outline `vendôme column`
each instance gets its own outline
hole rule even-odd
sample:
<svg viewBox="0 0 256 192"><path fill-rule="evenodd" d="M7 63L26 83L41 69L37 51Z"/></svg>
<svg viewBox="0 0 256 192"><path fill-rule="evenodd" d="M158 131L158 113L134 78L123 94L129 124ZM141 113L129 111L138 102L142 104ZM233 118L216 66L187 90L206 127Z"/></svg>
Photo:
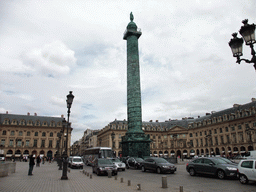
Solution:
<svg viewBox="0 0 256 192"><path fill-rule="evenodd" d="M125 156L133 156L137 157L148 156L150 155L150 142L149 135L145 135L144 131L142 129L142 121L141 100L140 77L139 57L138 44L138 40L142 33L138 30L137 26L133 21L134 18L132 12L130 15L130 21L125 31L123 39L127 41L127 106L128 126L128 130L126 134L122 139L122 154L125 158Z"/></svg>

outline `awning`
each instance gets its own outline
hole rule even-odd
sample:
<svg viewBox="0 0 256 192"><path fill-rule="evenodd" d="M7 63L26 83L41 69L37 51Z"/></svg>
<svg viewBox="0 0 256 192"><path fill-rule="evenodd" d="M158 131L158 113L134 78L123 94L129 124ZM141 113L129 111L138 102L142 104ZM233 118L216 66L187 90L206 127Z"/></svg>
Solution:
<svg viewBox="0 0 256 192"><path fill-rule="evenodd" d="M190 155L195 155L195 153L190 153Z"/></svg>
<svg viewBox="0 0 256 192"><path fill-rule="evenodd" d="M187 155L187 153L183 153L183 155Z"/></svg>
<svg viewBox="0 0 256 192"><path fill-rule="evenodd" d="M235 154L239 152L237 151L232 152L235 153Z"/></svg>
<svg viewBox="0 0 256 192"><path fill-rule="evenodd" d="M240 153L245 153L245 151L240 151Z"/></svg>
<svg viewBox="0 0 256 192"><path fill-rule="evenodd" d="M175 153L171 153L171 155L175 155Z"/></svg>
<svg viewBox="0 0 256 192"><path fill-rule="evenodd" d="M228 151L228 153L231 153L231 151Z"/></svg>
<svg viewBox="0 0 256 192"><path fill-rule="evenodd" d="M15 157L20 157L22 155L20 154L15 154Z"/></svg>
<svg viewBox="0 0 256 192"><path fill-rule="evenodd" d="M11 157L13 155L11 154L6 154L6 157Z"/></svg>
<svg viewBox="0 0 256 192"><path fill-rule="evenodd" d="M222 151L222 153L225 153L225 151Z"/></svg>
<svg viewBox="0 0 256 192"><path fill-rule="evenodd" d="M215 153L213 152L215 151L211 151L211 154Z"/></svg>

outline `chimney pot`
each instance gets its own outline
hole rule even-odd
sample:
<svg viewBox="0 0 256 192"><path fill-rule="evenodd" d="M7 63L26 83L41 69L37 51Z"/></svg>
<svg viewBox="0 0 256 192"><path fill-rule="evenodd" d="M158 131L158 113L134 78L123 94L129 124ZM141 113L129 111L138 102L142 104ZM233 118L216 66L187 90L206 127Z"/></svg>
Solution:
<svg viewBox="0 0 256 192"><path fill-rule="evenodd" d="M8 111L6 111L6 114L8 114Z"/></svg>
<svg viewBox="0 0 256 192"><path fill-rule="evenodd" d="M30 113L28 111L27 115L30 116Z"/></svg>
<svg viewBox="0 0 256 192"><path fill-rule="evenodd" d="M37 113L34 113L34 116L37 116Z"/></svg>
<svg viewBox="0 0 256 192"><path fill-rule="evenodd" d="M256 98L252 98L251 101L254 102L256 101Z"/></svg>

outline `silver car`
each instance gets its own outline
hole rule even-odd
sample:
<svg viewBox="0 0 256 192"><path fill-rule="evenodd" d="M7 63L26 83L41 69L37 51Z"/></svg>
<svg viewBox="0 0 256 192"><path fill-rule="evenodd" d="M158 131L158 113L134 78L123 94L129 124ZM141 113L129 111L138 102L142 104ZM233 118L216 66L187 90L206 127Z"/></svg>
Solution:
<svg viewBox="0 0 256 192"><path fill-rule="evenodd" d="M120 170L125 171L126 167L125 163L121 162L120 159L116 158L110 158L110 160L114 163L118 170Z"/></svg>

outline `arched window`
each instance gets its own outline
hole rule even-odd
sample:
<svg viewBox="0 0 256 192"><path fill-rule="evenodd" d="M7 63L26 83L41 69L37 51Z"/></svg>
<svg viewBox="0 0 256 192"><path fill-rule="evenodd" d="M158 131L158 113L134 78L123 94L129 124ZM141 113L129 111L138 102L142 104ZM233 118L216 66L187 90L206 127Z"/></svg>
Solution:
<svg viewBox="0 0 256 192"><path fill-rule="evenodd" d="M45 137L46 135L45 131L44 133L43 131L42 136Z"/></svg>
<svg viewBox="0 0 256 192"><path fill-rule="evenodd" d="M19 136L22 136L23 134L23 132L21 131L19 131Z"/></svg>
<svg viewBox="0 0 256 192"><path fill-rule="evenodd" d="M35 136L38 136L38 132L35 132Z"/></svg>
<svg viewBox="0 0 256 192"><path fill-rule="evenodd" d="M50 132L50 137L53 137L53 132Z"/></svg>
<svg viewBox="0 0 256 192"><path fill-rule="evenodd" d="M3 130L2 135L6 135L6 130Z"/></svg>
<svg viewBox="0 0 256 192"><path fill-rule="evenodd" d="M11 131L11 134L12 136L16 134L15 133L14 131Z"/></svg>
<svg viewBox="0 0 256 192"><path fill-rule="evenodd" d="M28 130L27 135L28 136L30 136L30 132Z"/></svg>

